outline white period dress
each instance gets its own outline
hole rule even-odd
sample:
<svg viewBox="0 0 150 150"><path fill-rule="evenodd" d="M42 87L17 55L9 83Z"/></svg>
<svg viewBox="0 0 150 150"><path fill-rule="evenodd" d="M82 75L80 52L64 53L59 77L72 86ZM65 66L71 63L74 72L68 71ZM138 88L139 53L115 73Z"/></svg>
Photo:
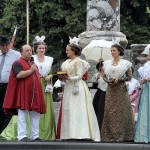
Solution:
<svg viewBox="0 0 150 150"><path fill-rule="evenodd" d="M38 66L39 72L41 75L41 76L46 77L50 72L52 66L53 60L53 58L48 56L44 56L44 62L42 62L42 63L38 61L38 59L37 55L33 55L34 59L34 63Z"/></svg>
<svg viewBox="0 0 150 150"><path fill-rule="evenodd" d="M83 74L87 71L88 63L78 57L75 58L75 59L71 61L70 59L65 61L62 66L62 70L67 72L67 73L70 78L70 79L66 81L63 98L62 105L62 114L61 131L60 138L63 139L91 139L95 141L100 141L100 134L98 124L94 110L92 103L92 98L88 88L86 84L82 79ZM74 85L78 85L79 87L79 92L77 95L73 95L72 92Z"/></svg>

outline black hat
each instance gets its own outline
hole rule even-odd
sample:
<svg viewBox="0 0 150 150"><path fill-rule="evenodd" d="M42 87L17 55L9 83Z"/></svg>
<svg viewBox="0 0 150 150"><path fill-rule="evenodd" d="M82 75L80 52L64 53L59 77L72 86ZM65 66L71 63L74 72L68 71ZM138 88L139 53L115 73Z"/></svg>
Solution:
<svg viewBox="0 0 150 150"><path fill-rule="evenodd" d="M10 40L5 36L0 36L0 45L6 44L10 44Z"/></svg>

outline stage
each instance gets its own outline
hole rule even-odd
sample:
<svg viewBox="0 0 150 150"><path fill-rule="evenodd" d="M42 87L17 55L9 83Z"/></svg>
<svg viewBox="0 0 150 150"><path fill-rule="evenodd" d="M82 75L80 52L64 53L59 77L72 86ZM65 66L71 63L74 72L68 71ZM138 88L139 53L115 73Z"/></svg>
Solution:
<svg viewBox="0 0 150 150"><path fill-rule="evenodd" d="M66 142L59 141L56 141L52 142L0 142L0 150L150 150L150 144L138 143L110 143L92 142L70 142L72 141Z"/></svg>

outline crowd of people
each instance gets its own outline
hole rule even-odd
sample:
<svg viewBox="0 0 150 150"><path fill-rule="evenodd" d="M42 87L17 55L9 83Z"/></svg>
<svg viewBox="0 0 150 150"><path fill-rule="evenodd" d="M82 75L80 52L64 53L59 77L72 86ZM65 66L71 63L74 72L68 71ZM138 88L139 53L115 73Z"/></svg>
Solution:
<svg viewBox="0 0 150 150"><path fill-rule="evenodd" d="M94 74L92 80L96 85L97 90L93 99L86 83L88 68L90 67L88 62L80 58L82 48L75 44L68 44L66 47L66 54L68 58L61 66L62 71L59 72L58 79L65 84L63 92L59 114L58 126L56 127L54 110L52 92L52 80L53 74L51 70L53 62L53 58L45 55L47 48L44 40L35 42L32 49L31 45L23 45L20 51L20 53L9 48L10 42L6 36L1 36L0 39L0 130L1 136L9 140L15 140L27 142L32 141L49 141L58 139L61 140L74 140L78 141L83 140L89 141L120 142L150 142L149 127L150 129L149 119L150 113L149 109L150 69L150 61L146 62L139 72L141 79L140 83L137 79L132 77L134 70L132 66L132 63L122 58L124 54L124 48L118 44L112 45L110 49L113 59L104 61L102 57L96 66L98 73ZM141 83L142 89L140 92L139 87ZM33 48L34 50L35 54L33 54Z"/></svg>

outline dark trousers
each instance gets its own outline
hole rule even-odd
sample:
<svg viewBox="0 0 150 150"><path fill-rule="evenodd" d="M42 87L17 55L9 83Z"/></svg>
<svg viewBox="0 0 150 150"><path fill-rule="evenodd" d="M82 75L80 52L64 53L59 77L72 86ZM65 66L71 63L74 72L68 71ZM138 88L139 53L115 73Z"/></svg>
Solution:
<svg viewBox="0 0 150 150"><path fill-rule="evenodd" d="M4 99L7 87L7 84L5 83L0 83L0 135L2 133L5 128L6 128L10 121L12 117L13 116L9 116L4 114L2 106L3 106Z"/></svg>

